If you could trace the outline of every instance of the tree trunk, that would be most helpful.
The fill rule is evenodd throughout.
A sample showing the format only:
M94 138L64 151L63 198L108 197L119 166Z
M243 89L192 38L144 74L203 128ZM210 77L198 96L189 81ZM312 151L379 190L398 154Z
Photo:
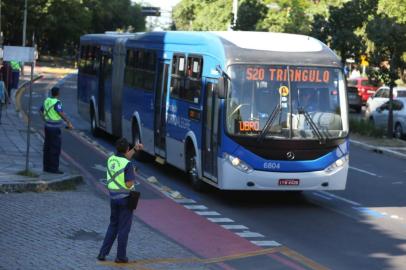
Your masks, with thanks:
M390 87L389 96L389 100L388 117L387 134L388 139L393 137L393 92L394 82L391 82Z

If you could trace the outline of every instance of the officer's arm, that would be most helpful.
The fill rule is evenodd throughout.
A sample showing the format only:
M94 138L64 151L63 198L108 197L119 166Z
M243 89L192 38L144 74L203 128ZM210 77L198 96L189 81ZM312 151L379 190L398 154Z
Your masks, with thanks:
M60 111L62 112L58 112L58 113L61 117L66 123L69 129L73 129L73 125L72 124L67 117L64 112Z
M42 105L40 109L39 109L41 117L43 120L44 121L46 121L44 113L44 106Z

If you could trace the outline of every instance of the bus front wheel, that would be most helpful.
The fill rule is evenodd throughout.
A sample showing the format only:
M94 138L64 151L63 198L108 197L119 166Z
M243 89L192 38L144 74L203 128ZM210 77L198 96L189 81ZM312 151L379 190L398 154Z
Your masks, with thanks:
M207 186L199 177L198 175L197 160L194 150L188 150L187 159L187 170L188 176L192 184L193 188L197 191L201 192L206 190Z

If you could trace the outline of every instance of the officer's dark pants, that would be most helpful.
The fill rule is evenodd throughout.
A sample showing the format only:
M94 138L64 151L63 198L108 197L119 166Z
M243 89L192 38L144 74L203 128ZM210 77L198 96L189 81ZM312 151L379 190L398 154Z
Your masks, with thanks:
M132 223L132 211L128 209L128 198L123 198L125 199L110 200L111 211L110 222L102 247L101 247L99 255L104 256L108 255L115 240L118 236L117 254L116 258L122 260L126 259L126 253L128 238Z
M45 137L43 151L43 170L50 172L55 172L59 170L59 160L61 149L61 129L53 127L45 127Z
M17 89L19 84L20 71L14 71L13 69L12 74L12 78L11 89Z

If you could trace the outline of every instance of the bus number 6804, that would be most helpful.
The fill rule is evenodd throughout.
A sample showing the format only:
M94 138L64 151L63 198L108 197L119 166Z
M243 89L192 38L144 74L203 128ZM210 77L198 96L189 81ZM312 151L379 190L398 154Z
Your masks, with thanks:
M274 162L265 162L264 164L264 168L267 169L280 169L280 163Z

